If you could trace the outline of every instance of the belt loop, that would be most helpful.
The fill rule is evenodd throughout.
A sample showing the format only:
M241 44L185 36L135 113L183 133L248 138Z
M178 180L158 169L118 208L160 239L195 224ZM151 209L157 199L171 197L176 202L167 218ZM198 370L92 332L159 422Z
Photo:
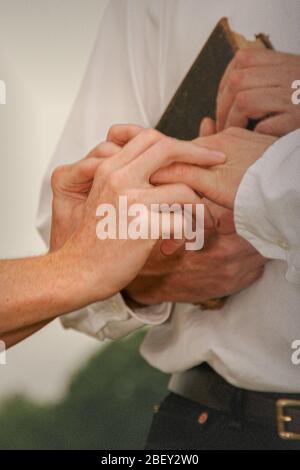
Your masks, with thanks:
M232 399L231 408L232 420L232 426L238 429L241 430L243 424L244 416L244 390L240 389L236 389L236 390Z

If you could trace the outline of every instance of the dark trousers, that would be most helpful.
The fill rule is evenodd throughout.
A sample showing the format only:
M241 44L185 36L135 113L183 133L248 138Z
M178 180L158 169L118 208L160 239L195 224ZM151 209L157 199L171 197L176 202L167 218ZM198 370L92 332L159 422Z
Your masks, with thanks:
M154 415L146 446L147 450L224 450L259 450L263 449L294 450L300 450L300 441L285 441L278 436L276 428L244 420L241 410L230 413L225 413L211 409L172 393L170 393L161 404L158 410Z

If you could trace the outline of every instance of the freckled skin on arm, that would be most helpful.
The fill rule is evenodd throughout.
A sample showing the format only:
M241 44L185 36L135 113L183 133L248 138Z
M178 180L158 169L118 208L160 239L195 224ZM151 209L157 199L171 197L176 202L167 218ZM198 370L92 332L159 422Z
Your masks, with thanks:
M16 260L0 260L0 339L5 341L7 347L11 346L37 331L59 315L70 311L78 307L77 303L74 299L74 293L76 289L76 281L74 275L70 276L72 269L72 264L62 252L38 257Z

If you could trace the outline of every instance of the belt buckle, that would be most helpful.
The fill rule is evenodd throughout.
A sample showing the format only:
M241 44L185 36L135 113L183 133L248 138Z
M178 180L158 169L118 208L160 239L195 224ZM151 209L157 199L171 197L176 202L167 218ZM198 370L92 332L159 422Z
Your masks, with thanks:
M300 407L300 400L281 399L276 401L277 420L277 424L278 434L282 439L287 440L300 440L300 433L296 433L287 431L285 427L286 427L286 423L289 423L293 421L292 417L285 414L285 408L290 407Z

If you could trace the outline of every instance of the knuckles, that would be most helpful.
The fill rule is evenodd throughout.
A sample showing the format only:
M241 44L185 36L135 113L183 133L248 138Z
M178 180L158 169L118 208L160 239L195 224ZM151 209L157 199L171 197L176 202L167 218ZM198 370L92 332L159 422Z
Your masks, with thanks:
M152 141L157 139L157 140L162 137L162 134L160 132L153 128L148 128L141 131L141 133L142 138L143 138L148 141L148 140Z
M235 282L237 274L238 274L240 266L239 263L235 262L234 262L226 264L223 268L223 275L226 280L227 283L232 281Z
M111 147L114 145L110 142L102 142L96 146L93 151L93 156L99 158L106 158L111 156L115 154L116 152L115 148Z
M98 168L96 172L95 179L98 180L102 180L103 182L107 182L107 181L112 174L111 166L111 162L108 160L104 160Z
M235 242L228 243L230 242L224 242L225 237L220 237L219 241L216 245L213 251L214 251L213 256L216 261L222 266L224 264L229 265L233 259L234 258L240 253L240 246L237 246ZM222 270L225 267L223 266Z
M123 126L122 124L113 124L109 129L107 135L107 140L110 141L114 139L118 134L120 130Z
M169 173L172 178L172 180L177 181L184 181L186 177L188 172L188 168L184 164L180 163L173 163L171 167L169 169L167 173L168 175Z
M135 188L131 188L127 190L123 193L126 196L127 200L129 206L134 204L143 202L142 191L142 190Z
M228 80L228 88L230 92L236 92L237 89L241 88L242 85L244 80L245 72L241 69L234 69L230 75L230 76Z
M174 151L176 147L177 140L173 138L169 137L163 137L160 142L159 145L160 149L159 149L166 158L167 161L171 161Z
M237 67L244 68L249 67L256 64L256 57L258 53L259 53L257 49L245 48L246 49L241 49L236 53L235 58L235 63Z
M51 176L51 187L52 189L56 189L60 184L62 179L64 176L66 172L66 165L60 165L54 170Z
M249 105L249 96L247 92L245 91L241 91L239 92L238 92L235 99L236 107L240 112L244 112L248 109Z
M105 184L113 193L117 193L121 190L120 189L124 183L124 172L120 170L113 171L109 173L108 169L104 169L104 172L101 173L102 178L105 178Z

